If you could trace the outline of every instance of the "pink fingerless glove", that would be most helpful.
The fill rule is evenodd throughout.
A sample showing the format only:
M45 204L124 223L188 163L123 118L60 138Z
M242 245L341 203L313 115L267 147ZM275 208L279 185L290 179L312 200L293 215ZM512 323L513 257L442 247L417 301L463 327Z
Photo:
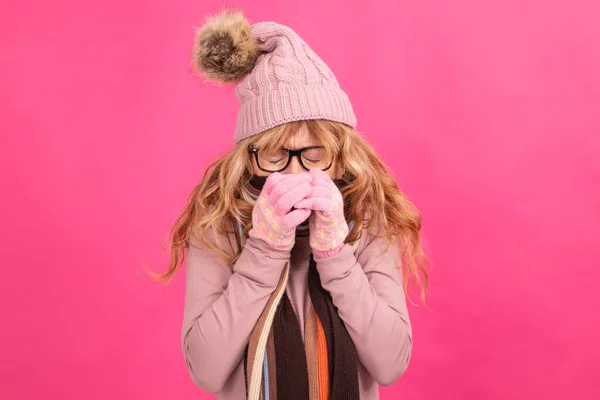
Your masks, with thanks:
M301 209L291 210L294 205L309 195L312 191L311 184L312 177L308 173L292 174L273 173L267 179L254 207L252 217L252 227L249 233L250 237L262 240L275 249L279 250L290 251L295 242L296 227L310 216L311 210Z
M310 244L314 254L322 258L331 256L338 253L343 248L345 239L349 232L349 228L344 217L344 207L343 198L341 193L335 184L325 172L319 169L313 168L308 172L312 177L312 193L308 198L299 202L295 207L299 209L302 208L314 211L309 219L310 239Z

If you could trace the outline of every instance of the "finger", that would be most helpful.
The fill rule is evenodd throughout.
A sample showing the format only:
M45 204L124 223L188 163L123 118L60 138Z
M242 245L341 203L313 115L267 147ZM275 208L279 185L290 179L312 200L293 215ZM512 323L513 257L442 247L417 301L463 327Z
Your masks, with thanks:
M316 198L310 197L312 198L305 199L298 202L295 206L298 209L309 209L315 211L327 211L331 209L333 205L332 200L327 198Z
M312 189L309 183L305 183L298 186L292 188L287 192L281 196L278 200L273 203L276 215L284 215L288 213L295 204L306 197L310 195Z
M293 211L292 211L284 216L281 221L281 225L286 229L290 229L296 227L310 217L311 211L303 209L298 209Z
M318 186L312 186L312 191L310 197L314 197L318 198L321 197L331 199L333 198L333 194L330 188L326 187Z
M332 199L339 197L343 198L343 194L334 182L328 178L328 182L321 178L312 180L311 185L313 189L313 193L310 197L324 197Z
M310 176L314 179L325 178L329 178L328 174L324 171L318 168L311 168L308 172Z
M312 178L307 172L298 174L284 174L276 172L268 176L265 183L264 189L269 195L273 189L281 184L285 181L291 180L293 182L302 182L311 181Z
M325 187L330 187L336 184L328 177L321 177L317 178L313 178L311 182L312 186Z
M285 178L283 174L279 173L272 173L272 174L268 176L265 182L265 184L264 189L271 188Z
M290 174L286 175L270 188L269 196L271 197L273 202L277 202L281 196L289 191L293 188L305 184L310 184L312 179L308 173L302 173L300 174Z

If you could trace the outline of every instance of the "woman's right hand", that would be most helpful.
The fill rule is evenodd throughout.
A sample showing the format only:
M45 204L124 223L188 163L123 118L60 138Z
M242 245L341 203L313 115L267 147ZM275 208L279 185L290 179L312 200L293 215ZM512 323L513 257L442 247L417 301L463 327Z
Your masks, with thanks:
M254 207L252 217L252 227L249 233L250 237L263 240L272 247L279 250L290 251L295 241L296 227L303 222L310 216L311 210L307 209L292 209L294 205L311 194L311 183L312 177L306 172L296 174L289 174L273 173L267 179Z

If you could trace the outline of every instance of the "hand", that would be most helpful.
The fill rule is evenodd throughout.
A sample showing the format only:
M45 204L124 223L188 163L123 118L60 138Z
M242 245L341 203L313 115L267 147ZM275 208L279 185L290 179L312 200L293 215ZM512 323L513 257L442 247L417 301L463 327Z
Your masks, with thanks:
M252 215L252 227L249 233L250 237L263 240L272 247L278 250L291 251L295 241L296 227L310 216L312 210L304 209L292 209L294 205L309 195L312 191L311 184L312 178L307 172L297 174L289 174L273 173L267 179L254 207Z
M309 171L309 174L312 178L312 192L308 198L300 201L296 204L296 209L304 209L314 211L309 219L310 239L310 244L314 254L320 257L328 257L338 253L343 248L345 239L349 232L349 228L344 217L344 204L342 195L338 188L328 175L324 171L314 168Z

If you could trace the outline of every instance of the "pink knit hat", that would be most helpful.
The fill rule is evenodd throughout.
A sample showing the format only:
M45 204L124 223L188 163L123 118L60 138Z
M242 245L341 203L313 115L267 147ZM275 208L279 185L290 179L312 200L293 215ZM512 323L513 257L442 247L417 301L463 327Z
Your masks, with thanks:
M194 65L206 79L223 84L236 83L236 95L241 104L234 136L235 143L281 124L299 120L324 119L343 123L355 129L356 119L347 94L342 90L330 69L291 28L272 22L261 22L251 25L241 12L225 10L214 16L208 17L206 23L197 30L193 59Z

